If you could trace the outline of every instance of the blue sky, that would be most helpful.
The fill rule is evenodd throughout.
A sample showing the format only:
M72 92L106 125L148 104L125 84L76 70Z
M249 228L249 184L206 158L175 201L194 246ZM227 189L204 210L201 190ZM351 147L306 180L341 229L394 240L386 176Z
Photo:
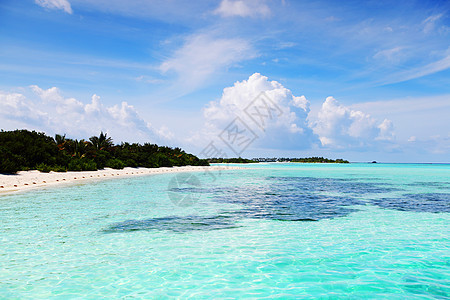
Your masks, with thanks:
M258 138L239 154L246 156L297 156L320 155L357 161L418 162L450 162L450 2L444 1L246 1L227 0L209 1L27 0L19 1L5 0L0 3L0 127L7 130L25 128L83 138L106 131L117 141L153 142L180 146L197 155L213 140L230 157L234 153L220 138L220 132L238 116L253 129L242 110L261 92L267 93L282 113L277 120L271 120L263 130L254 129Z

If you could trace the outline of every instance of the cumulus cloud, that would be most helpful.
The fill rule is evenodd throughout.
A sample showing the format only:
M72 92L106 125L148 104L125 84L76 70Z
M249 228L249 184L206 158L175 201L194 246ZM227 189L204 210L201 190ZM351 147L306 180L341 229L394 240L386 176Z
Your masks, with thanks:
M311 121L310 125L315 133L319 136L322 145L327 147L336 148L361 148L374 145L378 141L392 141L394 137L392 121L386 119L380 122L368 114L358 110L354 110L340 104L337 100L332 97L328 97L322 106L315 121Z
M323 104L316 116L310 112L310 104L305 96L294 96L292 92L277 81L271 81L265 76L255 73L246 80L236 82L233 86L225 88L220 99L209 103L204 109L204 130L191 140L197 144L201 143L205 148L211 141L219 145L222 150L229 155L246 155L239 151L247 147L240 147L238 139L234 133L243 132L247 135L241 139L244 146L247 139L251 149L302 150L322 148L337 150L342 149L365 150L382 146L386 149L394 149L394 126L392 121L388 119L379 120L362 111L353 109L340 104L332 97L328 97ZM231 137L234 141L227 144L227 138ZM235 130L230 134L230 128Z
M17 127L4 129L26 128L44 131L49 134L60 133L65 133L72 137L86 138L97 134L101 131L106 132L118 142L127 141L133 136L133 141L160 142L171 138L171 132L165 127L159 129L154 127L139 116L137 110L126 102L110 106L105 105L101 102L100 97L94 94L90 102L86 104L74 98L67 98L63 96L58 88L54 87L47 89L43 89L37 86L30 86L31 95L27 97L23 94L17 93L8 93L0 92L0 122Z
M73 12L70 3L66 0L35 0L35 3L42 7L50 9L59 9L64 11L67 13L72 14Z
M228 39L226 38L216 38L210 35L204 34L199 34L188 37L184 45L174 53L172 57L163 62L160 66L160 70L165 73L171 71L178 73L179 79L176 86L193 89L204 82L213 74L218 72L238 62L255 57L254 51L249 43L245 40L237 38Z
M279 149L307 149L314 143L318 141L309 127L306 120L309 112L309 101L303 96L295 97L292 92L277 81L269 81L267 77L256 72L247 79L224 89L222 96L219 100L210 102L204 109L205 128L201 136L205 145L210 141L215 140L220 136L226 140L227 134L221 134L238 118L238 126L254 133L255 139L251 147Z
M330 150L341 149L366 150L395 144L394 126L392 121L388 119L379 120L360 110L342 105L331 96L326 99L316 116L311 114L309 102L304 95L296 96L279 82L270 80L265 76L255 73L246 80L239 81L224 89L222 95L218 100L209 102L203 109L204 124L202 130L187 141L203 149L212 141L230 156L246 155L246 150L282 150L297 151L323 147ZM99 96L94 94L89 101L84 102L71 97L65 97L57 87L43 89L37 86L32 86L27 89L22 89L20 93L10 93L0 92L0 126L4 129L24 128L43 131L49 134L60 133L76 138L85 138L97 134L101 131L107 132L116 142L127 141L166 143L175 138L167 127L156 128L142 118L134 107L126 102L113 105L105 105ZM245 131L244 141L236 133Z
M392 121L388 119L384 119L382 123L377 126L380 131L379 130L379 134L376 139L379 140L391 141L394 140L395 137L394 132L394 128L393 123Z
M264 17L270 15L270 9L263 1L253 0L241 1L243 0L222 0L218 8L213 13L225 17L232 17L236 16L243 17L256 17L260 16Z
M47 113L40 111L38 105L35 105L35 103L28 101L26 97L19 93L5 93L0 91L0 114L9 124L18 120L20 120L24 123L29 124L32 126L40 126L46 123L47 117Z

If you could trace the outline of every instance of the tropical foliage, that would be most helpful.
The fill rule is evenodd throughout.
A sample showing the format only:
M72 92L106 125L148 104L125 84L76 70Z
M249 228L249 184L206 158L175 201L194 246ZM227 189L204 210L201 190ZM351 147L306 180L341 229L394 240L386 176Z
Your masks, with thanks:
M335 159L335 160L322 157L307 157L303 158L255 158L252 160L259 162L288 162L307 163L349 163L349 161L342 159Z
M247 163L270 162L287 162L310 163L349 163L349 161L341 159L337 159L335 160L322 157L318 157L296 158L259 158L247 159L239 157L240 158L210 158L206 160L210 163Z
M174 148L147 143L142 144L134 143L123 143L114 146L113 140L105 133L101 132L99 136L94 136L86 140L69 139L64 135L57 135L53 138L39 132L25 130L5 131L1 130L0 135L0 173L12 174L20 170L36 169L43 172L56 171L78 171L102 169L106 167L121 169L125 167L166 167L190 165L210 165L207 161L185 152L179 148Z
M256 163L259 161L255 161L251 159L247 159L239 157L240 158L210 158L206 160L210 163Z
M290 159L291 162L310 163L349 163L349 161L341 159L337 159L335 160L322 157L310 157L308 158L296 158Z

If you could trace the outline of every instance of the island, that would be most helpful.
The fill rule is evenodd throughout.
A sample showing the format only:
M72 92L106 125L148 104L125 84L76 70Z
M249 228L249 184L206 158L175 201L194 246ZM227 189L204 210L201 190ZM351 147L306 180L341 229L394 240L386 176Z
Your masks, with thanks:
M282 162L305 163L349 163L349 160L339 159L332 159L321 157L317 157L295 158L259 158L247 159L239 157L240 158L209 158L206 160L210 163L249 163L272 162Z
M174 148L147 143L142 144L136 143L128 143L114 144L112 138L101 132L99 136L93 136L86 140L71 139L63 135L56 134L54 138L40 132L24 130L5 131L0 130L0 174L14 174L19 171L38 170L42 172L91 171L107 168L120 169L127 167L140 167L151 168L181 166L209 166L208 161L191 154L187 153L178 147Z

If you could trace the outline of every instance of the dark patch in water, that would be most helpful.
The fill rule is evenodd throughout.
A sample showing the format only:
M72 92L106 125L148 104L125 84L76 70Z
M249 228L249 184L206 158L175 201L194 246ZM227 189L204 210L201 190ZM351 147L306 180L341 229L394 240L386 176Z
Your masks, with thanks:
M274 177L273 179L294 184L299 188L319 192L337 192L359 196L363 194L369 194L374 193L376 194L397 191L400 189L392 187L389 183L383 182L378 183L358 181L358 178L347 179L335 178L326 178L304 177ZM360 180L367 180L365 177Z
M286 220L280 219L276 219L274 220L281 221L286 221L301 222L315 222L319 220L311 219L298 219Z
M380 194L402 190L384 182L363 182L353 179L320 178L308 177L267 177L267 183L260 186L252 185L236 188L223 189L220 193L214 193L216 201L242 205L244 208L235 213L245 218L268 219L286 221L331 219L348 215L356 210L347 206L372 204L385 208L423 212L450 212L449 194L443 193L413 194L406 194L398 198L385 198L370 200L366 200L370 194ZM327 193L333 194L338 193L342 195L327 195Z
M267 177L267 184L259 185L249 185L241 187L225 188L218 190L209 191L216 196L214 201L236 204L245 207L235 212L236 215L245 218L278 220L281 221L317 221L323 219L327 219L345 216L357 210L346 206L361 205L365 205L367 201L363 201L351 195L339 196L322 194L329 191L340 192L344 189L350 194L355 193L358 188L364 188L373 192L379 192L378 188L375 184L369 183L362 183L341 179L324 179L307 177L303 178L277 177ZM343 185L347 185L347 187L342 188Z
M198 187L172 187L168 189L168 191L172 192L187 193L185 194L191 193L198 194L207 192L208 190L204 188Z
M234 211L230 212L224 212L223 214L215 216L186 216L178 217L174 216L148 219L142 220L129 220L113 224L101 232L106 233L120 233L138 231L149 231L156 230L161 231L165 230L180 233L200 230L205 231L237 228L242 227L236 224L244 216ZM278 221L312 222L318 220L306 218L304 219L294 219L290 220L280 219Z
M394 209L402 211L409 211L430 212L435 213L446 212L450 212L450 193L423 193L419 194L405 194L401 197L395 198L384 198L371 200L373 204L378 206L384 208Z
M415 182L413 183L407 184L408 186L419 187L426 187L424 188L430 187L438 189L450 189L450 183L444 182Z
M167 230L180 233L184 232L200 230L204 231L207 230L214 230L236 228L241 227L236 225L236 218L229 216L219 215L217 216L186 216L178 217L174 216L148 219L142 220L128 220L123 222L115 223L102 232L107 233L130 232L135 231Z
M345 216L356 210L344 206L355 205L362 205L366 203L350 197L345 197L327 196L302 193L285 195L281 194L268 195L264 193L259 193L253 189L250 191L246 188L242 191L235 191L230 195L220 197L215 199L216 201L237 204L245 207L234 214L244 218L281 220L283 221L316 220Z
M170 189L171 192L209 194L217 202L240 205L242 208L232 211L225 211L215 216L175 216L142 220L130 220L114 224L104 230L105 233L126 232L145 230L166 230L174 232L184 232L200 230L204 231L237 228L239 220L246 218L298 222L310 222L346 216L357 210L348 206L372 204L384 208L405 211L434 212L450 212L450 194L444 193L405 194L396 198L384 198L367 200L371 194L379 194L402 190L384 182L364 182L366 178L356 179L317 178L311 177L268 177L259 184L248 185L237 187L224 187L180 188ZM426 186L431 183L422 183Z

